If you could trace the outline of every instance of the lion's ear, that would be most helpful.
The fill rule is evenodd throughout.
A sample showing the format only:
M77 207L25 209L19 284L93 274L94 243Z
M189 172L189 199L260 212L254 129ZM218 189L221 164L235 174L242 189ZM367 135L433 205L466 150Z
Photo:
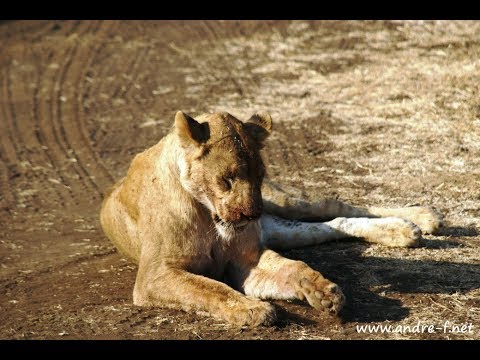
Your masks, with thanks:
M266 113L257 113L251 116L251 118L245 124L247 130L254 139L262 146L265 140L270 134L272 130L272 120L270 114Z
M185 145L189 145L193 143L195 145L199 145L206 142L210 136L210 131L208 123L200 123L188 115L182 112L183 111L178 111L175 116L175 125L176 131L181 141Z

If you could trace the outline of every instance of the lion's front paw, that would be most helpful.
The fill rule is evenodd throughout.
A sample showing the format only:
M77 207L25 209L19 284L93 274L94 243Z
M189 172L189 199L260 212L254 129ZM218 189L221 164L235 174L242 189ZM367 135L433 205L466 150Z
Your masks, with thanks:
M444 219L442 214L436 209L432 207L427 207L415 206L408 209L411 211L408 219L417 225L421 229L423 233L427 234L431 234L435 232L444 225Z
M335 284L324 278L316 271L312 270L312 271L300 277L296 285L297 296L301 300L306 299L311 306L318 310L327 311L336 314L340 311L344 304L345 298L340 288Z
M274 306L267 302L251 299L247 299L242 305L229 309L226 315L226 320L233 324L240 326L256 327L262 325L268 326L273 324L276 320L276 312Z

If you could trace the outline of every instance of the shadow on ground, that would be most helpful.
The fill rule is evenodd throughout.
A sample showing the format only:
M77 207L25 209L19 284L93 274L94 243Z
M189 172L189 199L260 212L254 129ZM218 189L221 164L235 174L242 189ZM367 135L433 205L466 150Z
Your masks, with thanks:
M365 256L364 251L372 245L360 243L353 240L347 242L328 244L312 247L312 251L291 250L283 253L288 257L304 261L313 268L321 272L324 276L340 285L344 292L347 300L341 315L342 322L371 322L398 321L405 318L410 314L410 310L404 303L403 299L408 298L408 294L450 294L469 291L480 288L480 264L473 264L443 261L403 259ZM431 250L439 250L464 247L462 243L452 238L460 236L477 236L477 230L472 228L451 227L442 229L438 235L453 237L448 239L421 239L420 248ZM393 298L397 292L403 295L402 300ZM294 322L294 318L288 317ZM301 324L305 321L300 319Z

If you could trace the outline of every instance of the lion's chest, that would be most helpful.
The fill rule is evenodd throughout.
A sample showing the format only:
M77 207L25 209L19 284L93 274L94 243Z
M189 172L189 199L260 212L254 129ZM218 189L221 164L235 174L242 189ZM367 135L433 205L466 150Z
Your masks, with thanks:
M231 276L232 269L242 264L254 262L258 258L260 251L260 229L258 225L252 224L246 231L230 240L226 240L216 235L204 242L203 245L208 244L201 249L199 248L194 260L190 267L190 271L216 280L225 281Z
M195 257L192 260L188 267L190 271L196 274L202 275L214 279L219 280L223 280L226 270L227 266L230 261L230 257L228 256L228 252L216 243L211 243L209 247L204 247L201 252L197 253Z

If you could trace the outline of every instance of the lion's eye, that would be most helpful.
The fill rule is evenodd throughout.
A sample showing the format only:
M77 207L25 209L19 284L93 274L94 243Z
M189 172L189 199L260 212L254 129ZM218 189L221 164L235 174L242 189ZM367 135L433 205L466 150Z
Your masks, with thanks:
M232 189L234 180L233 177L229 176L225 176L224 178L223 176L223 181L225 185L226 190L228 191Z

